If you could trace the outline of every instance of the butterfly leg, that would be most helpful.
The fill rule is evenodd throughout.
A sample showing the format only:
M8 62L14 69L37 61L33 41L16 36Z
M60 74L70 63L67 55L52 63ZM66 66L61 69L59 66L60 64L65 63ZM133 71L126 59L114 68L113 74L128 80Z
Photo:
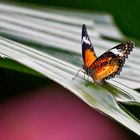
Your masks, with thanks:
M85 75L86 73L81 69L79 69L76 75L74 75L76 76L71 79L75 80L76 79L80 71L84 73L84 77L85 79Z
M83 70L79 69L76 75L74 75L76 76L71 79L75 80L76 79L80 71L81 71Z

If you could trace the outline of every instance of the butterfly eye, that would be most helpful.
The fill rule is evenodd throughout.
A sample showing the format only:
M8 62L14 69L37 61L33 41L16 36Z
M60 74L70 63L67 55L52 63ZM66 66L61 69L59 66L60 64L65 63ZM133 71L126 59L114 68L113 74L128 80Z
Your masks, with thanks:
M87 69L85 65L82 66L83 70L87 71L85 70Z

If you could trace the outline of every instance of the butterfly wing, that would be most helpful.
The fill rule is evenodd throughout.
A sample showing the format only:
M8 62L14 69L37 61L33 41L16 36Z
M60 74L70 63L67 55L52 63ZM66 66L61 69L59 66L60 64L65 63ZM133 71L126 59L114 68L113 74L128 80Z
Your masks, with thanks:
M106 52L99 57L94 61L90 67L91 74L90 72L90 74L92 78L96 81L100 82L101 81L105 81L103 80L109 79L113 77L117 74L119 74L125 62L125 59L129 57L128 56L132 50L134 45L134 43L132 42L125 42L127 43L123 43L116 46Z
M82 46L82 53L84 64L85 69L90 67L91 65L96 59L97 58L94 51L93 46L88 34L87 29L85 24L83 24L82 29L82 36L81 40Z

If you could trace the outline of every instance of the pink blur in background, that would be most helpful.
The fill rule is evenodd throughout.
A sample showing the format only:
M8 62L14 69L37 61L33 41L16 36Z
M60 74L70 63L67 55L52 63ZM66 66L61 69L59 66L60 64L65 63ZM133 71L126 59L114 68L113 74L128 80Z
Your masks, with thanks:
M0 103L0 140L113 140L127 140L131 139L130 134L129 136L129 131L117 123L106 117L102 115L98 112L93 109L86 104L70 92L58 85L54 83L52 86L40 88L35 89L25 94L21 94L20 96L13 97L7 100Z

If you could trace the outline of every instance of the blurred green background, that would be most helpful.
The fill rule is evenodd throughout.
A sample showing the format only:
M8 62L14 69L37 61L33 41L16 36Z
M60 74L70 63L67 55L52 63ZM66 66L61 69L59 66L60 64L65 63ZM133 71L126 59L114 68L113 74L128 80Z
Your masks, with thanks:
M90 11L102 12L106 12L111 14L114 18L117 25L125 35L126 35L133 38L140 39L140 32L139 34L140 28L140 6L140 0L101 0L62 0L13 0L11 1L9 0L10 4L12 2L19 2L39 4L45 4L49 6L55 6L67 8L82 9ZM6 0L4 0L5 3Z

